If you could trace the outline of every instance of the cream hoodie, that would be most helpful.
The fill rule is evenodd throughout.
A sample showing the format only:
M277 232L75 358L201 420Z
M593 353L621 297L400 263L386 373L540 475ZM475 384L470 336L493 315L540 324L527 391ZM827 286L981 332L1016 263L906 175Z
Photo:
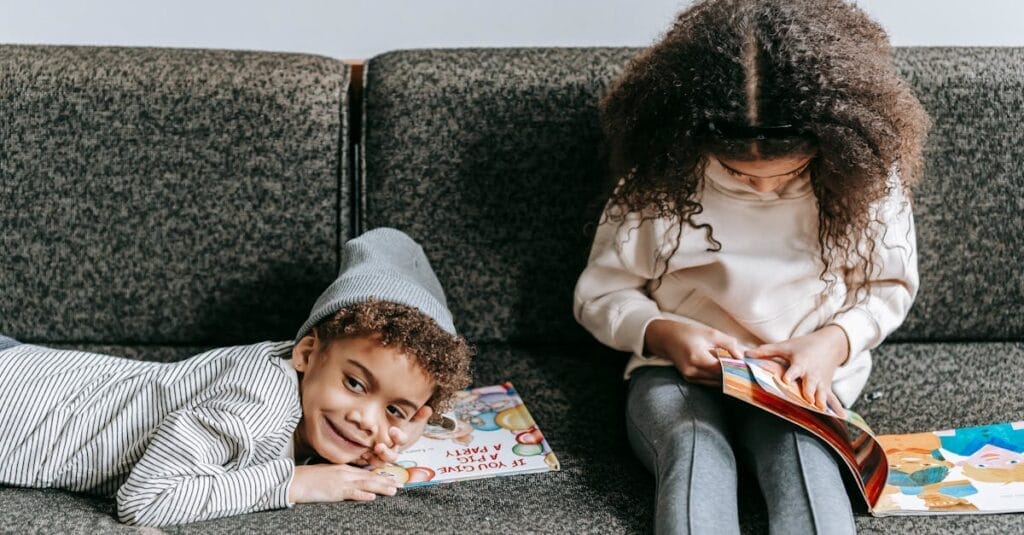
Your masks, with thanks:
M624 224L605 222L598 227L590 257L574 291L574 315L579 322L603 344L632 354L625 371L626 378L639 366L673 364L667 359L643 354L646 326L656 318L709 326L732 336L747 347L780 342L812 332L831 323L845 330L850 342L850 358L834 374L833 391L844 405L851 405L863 389L871 369L870 351L903 322L919 287L912 210L896 186L894 194L873 208L886 228L875 242L873 286L866 300L840 313L848 294L840 278L829 294L819 275L823 267L819 256L817 206L808 171L772 192L760 193L731 175L713 158L707 167L701 200L704 210L693 219L713 226L713 237L721 243L721 251L709 252L704 230L684 225L680 246L670 259L660 285L654 281L664 267L664 261L677 230L677 220L665 218L642 221L638 213L629 213Z

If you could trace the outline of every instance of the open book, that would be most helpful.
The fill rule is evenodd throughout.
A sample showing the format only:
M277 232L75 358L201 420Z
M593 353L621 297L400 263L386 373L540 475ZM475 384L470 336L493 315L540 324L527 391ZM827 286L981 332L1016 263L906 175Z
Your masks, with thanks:
M445 413L441 425L427 425L422 437L400 455L395 464L374 469L377 473L394 478L408 488L462 480L559 470L559 462L511 383L504 384L471 389L458 393L451 410Z
M826 442L838 453L852 472L870 512L876 516L896 515L973 514L1024 512L1024 421L900 435L876 435L859 415L849 410L842 416L830 409L821 410L805 400L795 386L782 381L775 365L771 361L722 358L720 362L723 370L723 390L726 394L757 406L806 429Z

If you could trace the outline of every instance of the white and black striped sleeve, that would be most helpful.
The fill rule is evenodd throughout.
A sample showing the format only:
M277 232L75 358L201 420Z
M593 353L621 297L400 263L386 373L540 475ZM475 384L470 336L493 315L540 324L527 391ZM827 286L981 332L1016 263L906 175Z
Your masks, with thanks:
M261 404L212 402L195 407L181 409L168 415L155 431L149 446L117 493L118 520L130 525L161 526L198 521L290 506L287 500L288 488L294 474L294 461L289 458L280 458L261 463L254 463L251 457L258 447L252 431L250 416L269 409Z

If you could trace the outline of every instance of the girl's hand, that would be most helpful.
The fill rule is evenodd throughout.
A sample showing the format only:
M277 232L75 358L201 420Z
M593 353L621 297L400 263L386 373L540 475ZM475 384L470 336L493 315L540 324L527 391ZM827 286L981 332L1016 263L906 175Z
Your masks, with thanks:
M849 347L845 332L838 325L828 325L810 334L798 337L776 344L765 344L746 352L747 357L762 359L781 360L789 365L782 376L782 380L787 383L798 381L801 394L810 403L823 410L829 407L842 417L845 411L831 389L834 371L848 359Z
M371 471L343 464L296 465L294 476L288 490L288 500L293 503L334 502L347 500L364 501L373 501L377 495L393 496L400 486L391 478L379 475Z
M420 438L427 422L433 413L432 409L425 405L418 410L410 420L403 425L404 430L398 427L392 426L388 432L390 443L377 442L373 448L364 454L360 460L375 468L396 462L398 458L398 453L414 443Z
M719 350L724 350L733 358L742 358L742 351L736 339L710 327L691 325L669 320L658 319L648 324L645 334L645 346L649 352L655 355L670 359L683 377L689 382L711 386L721 385L721 369L717 355Z

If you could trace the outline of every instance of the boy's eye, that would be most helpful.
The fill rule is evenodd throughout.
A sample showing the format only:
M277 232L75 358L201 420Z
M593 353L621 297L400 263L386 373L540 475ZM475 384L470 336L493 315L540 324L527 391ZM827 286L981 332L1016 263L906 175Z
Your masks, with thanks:
M346 376L345 381L347 386L352 390L359 393L365 392L365 388L363 384L359 380L354 378L350 376Z
M387 408L388 413L392 416L403 420L407 419L405 412L401 410L401 409L394 405L389 405Z

